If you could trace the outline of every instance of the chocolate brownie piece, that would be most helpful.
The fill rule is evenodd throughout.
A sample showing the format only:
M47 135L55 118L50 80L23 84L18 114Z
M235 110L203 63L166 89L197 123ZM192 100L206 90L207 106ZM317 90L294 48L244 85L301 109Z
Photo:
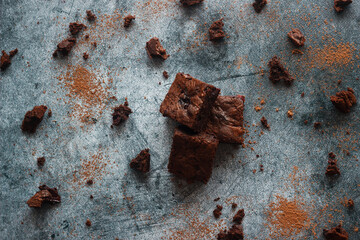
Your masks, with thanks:
M351 1L353 0L334 0L334 8L336 11L337 12L342 12L345 8L346 7L353 2Z
M299 29L295 28L296 29L293 29L288 33L288 37L295 46L299 47L304 46L304 44L306 40L303 34L302 33Z
M258 13L260 13L267 3L267 0L254 0L256 1L252 4L254 8L254 10Z
M48 186L44 185L43 185L39 187L40 191L39 191L26 202L27 203L29 207L39 208L42 207L43 203L50 203L52 204L61 202L61 198L56 188L49 188Z
M112 115L113 117L113 125L117 126L121 124L123 122L129 118L129 116L132 112L132 111L128 106L128 102L126 101L125 100L124 104L119 105L119 106L114 108L114 111Z
M212 173L213 163L216 151L219 141L211 135L204 133L196 133L183 126L182 127L176 128L174 133L172 147L168 165L168 171L178 177L185 179L189 184L195 181L200 181L207 183Z
M336 157L334 153L330 152L329 155L328 165L325 173L328 176L340 175L340 171L337 166L337 160L334 158Z
M86 28L86 26L85 25L81 23L74 22L69 24L69 28L71 35L76 35L82 30Z
M133 169L144 173L149 172L150 168L150 156L149 149L144 149L130 162L130 167Z
M328 230L324 229L323 230L323 234L325 239L328 240L348 240L348 234L344 228L343 229L341 225L336 226L338 227L334 227Z
M287 84L290 85L294 80L294 79L285 68L280 61L280 59L276 56L275 56L269 61L268 65L270 69L270 74L269 79L274 83L276 83L282 80Z
M63 40L57 45L57 49L54 51L53 56L53 57L57 57L59 52L60 53L63 55L68 55L68 54L76 43L76 39L74 38L69 38L64 40Z
M221 212L223 208L221 205L217 205L215 210L213 212L214 217L217 219L222 215L222 212Z
M93 14L91 10L87 10L86 12L87 16L87 20L90 21L95 21L96 19L96 15L94 13Z
M230 229L229 231L224 230L226 231L221 230L217 237L218 240L242 240L244 239L244 235L242 226L237 224L234 224Z
M209 34L211 42L212 41L216 41L224 38L225 36L225 34L223 30L224 22L223 24L223 19L220 19L220 20L213 22L209 29Z
M169 75L167 71L163 71L163 77L167 79L169 78Z
M202 0L180 0L180 4L181 3L185 6L190 6L201 3L202 2L204 1Z
M178 73L167 94L160 107L160 111L164 116L172 118L180 123L189 127L196 131L200 131L204 129L211 113L211 109L220 91L220 90L213 86L197 79L187 74L182 73Z
M331 98L330 99L334 106L339 110L346 113L350 112L350 108L355 104L357 103L357 100L354 94L354 90L352 88L348 88L347 91L341 91L337 93L336 94L335 96L331 96Z
M45 161L45 157L39 157L37 160L37 164L39 167L43 167L45 163L46 159Z
M84 54L83 52L83 57L86 61L89 57L89 54L86 52Z
M16 49L13 50L9 52L9 54L6 53L6 51L2 50L2 55L0 61L0 68L2 71L9 67L11 64L11 59L18 51L17 47Z
M233 222L238 223L236 224L241 224L243 220L243 219L245 216L244 209L240 209L234 216L233 218Z
M243 141L244 128L243 127L243 119L244 103L245 97L240 95L235 96L218 96L215 102L212 107L211 112L207 126L205 131L210 134L213 134L220 142L229 143L242 143Z
M158 38L155 37L151 39L146 43L146 50L148 54L149 57L152 58L156 57L165 60L170 56L168 55L167 55L166 51L161 44Z
M132 20L136 19L135 18L135 16L133 16L129 14L129 15L124 18L124 27L127 28L131 25Z
M41 106L36 106L30 111L26 112L26 113L23 120L21 128L23 132L35 133L37 127L40 123L42 120L47 109L47 107L43 105L39 105Z
M93 224L92 223L88 218L85 223L86 226L89 227Z

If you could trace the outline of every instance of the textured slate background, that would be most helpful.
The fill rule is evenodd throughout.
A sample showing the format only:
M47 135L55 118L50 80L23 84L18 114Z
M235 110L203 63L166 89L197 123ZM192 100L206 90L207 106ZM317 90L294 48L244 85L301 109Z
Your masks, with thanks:
M351 239L360 239L360 234L353 231L354 227L359 227L360 212L358 151L350 151L350 157L343 153L344 148L357 150L359 146L359 105L355 106L350 114L345 115L336 111L329 100L330 95L349 86L360 96L358 51L353 51L354 57L350 65L313 68L303 65L312 49L330 43L333 38L335 43L353 43L356 49L360 42L360 4L357 0L342 14L336 14L332 8L333 0L305 0L271 1L261 15L255 14L250 4L252 0L208 0L199 6L184 10L175 0L143 1L86 1L74 0L40 1L0 0L0 48L9 51L15 48L19 49L10 68L0 74L0 126L1 132L0 239L115 239L157 239L171 235L175 240L178 235L169 233L171 229L192 229L186 224L195 217L169 214L184 205L211 229L210 234L195 233L200 229L193 228L194 238L207 238L216 233L212 211L215 207L214 198L221 197L219 203L224 205L223 219L231 219L230 196L245 210L244 231L247 239L263 239L269 236L264 210L277 194L291 199L299 195L317 212L327 203L335 209L341 209L341 214L328 210L323 218L315 216L317 238L321 238L322 227L331 227L341 220ZM171 177L166 168L171 145L171 138L175 123L162 117L158 109L176 73L181 71L221 88L223 95L242 94L246 96L245 118L249 125L258 124L262 116L267 116L272 129L259 138L260 127L248 127L250 136L246 140L258 142L245 149L224 144L219 147L212 177L208 185L194 184L189 186ZM114 78L109 90L119 100L108 102L104 111L95 124L85 124L69 116L69 106L58 98L66 98L67 91L56 78L66 69L66 64L80 64L104 77L105 81ZM118 26L108 29L115 34L99 40L97 49L78 45L66 60L54 60L51 55L57 43L68 35L68 23L78 20L90 26L84 18L87 9L93 10L99 18L105 14L113 15L116 8L122 17L126 13L136 14L136 20L127 32L122 27L122 19L112 22ZM37 191L37 186L44 183L58 188L63 200L61 204L42 210L30 209L24 202ZM280 56L297 79L292 87L271 84L267 75L267 62L274 55ZM35 135L22 134L20 127L25 112L43 103L53 110L53 118L45 118ZM82 159L88 159L95 154L101 154L108 166L95 171L95 183L91 188L73 180L74 171L81 171ZM151 172L144 177L129 170L128 163L142 148L150 148L152 156ZM111 130L111 108L123 101L126 96L134 112L124 126ZM159 38L171 56L164 62L149 60L144 49L146 41L155 36ZM285 36L292 26L300 27L308 39L302 56L290 54L293 48ZM206 34L211 22L223 17L228 38L223 43L213 44L207 41ZM338 155L341 177L330 182L324 175L328 155L331 150ZM355 200L355 209L349 212L338 200L346 196ZM36 157L45 156L47 162L41 172L36 165ZM293 185L287 176L294 171L294 166L298 166L298 177ZM316 238L308 230L298 235L295 239ZM314 130L312 124L322 120L324 133ZM254 110L261 98L267 100L260 113ZM351 141L339 142L347 129L351 132ZM85 63L81 57L84 50L89 52L91 58ZM296 113L291 121L285 114L292 107ZM167 70L171 76L168 80L163 79L162 70ZM94 225L88 229L84 223L88 217ZM259 172L259 164L264 164L264 172ZM327 222L330 212L332 224ZM309 119L309 126L302 122ZM339 78L343 82L337 87ZM306 97L299 97L303 91ZM91 193L95 199L88 199Z

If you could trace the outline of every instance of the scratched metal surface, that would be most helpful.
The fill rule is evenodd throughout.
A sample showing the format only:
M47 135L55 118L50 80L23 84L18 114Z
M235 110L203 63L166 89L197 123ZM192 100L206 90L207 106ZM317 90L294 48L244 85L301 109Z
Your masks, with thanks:
M0 73L1 158L0 177L0 239L137 239L184 238L183 231L193 233L192 239L211 238L217 233L216 226L219 222L212 218L212 211L217 203L224 205L222 225L230 226L232 214L229 205L231 196L246 211L246 217L243 223L246 239L266 239L270 233L267 227L265 211L277 194L291 199L301 195L305 204L311 206L316 214L326 203L342 212L327 211L324 218L314 214L317 225L314 236L310 228L296 235L294 239L321 238L322 227L332 227L341 220L351 239L360 239L360 234L353 231L354 227L359 227L360 211L360 181L358 161L359 135L359 104L353 108L351 113L345 115L335 110L328 98L338 90L352 87L360 98L359 60L354 56L350 65L319 68L302 65L311 49L329 44L333 38L336 43L351 43L357 48L360 43L360 2L356 1L342 14L336 14L332 9L333 0L305 0L271 1L262 14L255 14L250 4L253 0L208 0L196 7L185 9L174 1L161 0L155 1L69 1L65 0L47 1L0 0L0 48L9 51L15 48L20 49L9 69ZM258 124L262 116L267 116L272 130L259 137L260 127L249 127L249 140L257 142L245 148L222 144L218 148L213 174L207 185L199 184L187 185L172 179L166 168L170 151L172 133L176 123L161 116L159 106L177 72L184 72L221 88L223 95L242 94L246 96L245 119L249 125ZM110 73L107 78L114 78L109 91L119 100L106 103L106 108L95 124L84 124L69 115L69 106L58 98L66 98L67 90L60 86L57 78L66 65L80 63L88 69L97 69L100 75L124 69L118 74ZM127 32L121 27L122 20L115 21L119 26L114 36L98 41L97 49L86 49L91 55L86 63L80 58L83 50L77 46L66 60L53 60L51 55L57 43L68 35L68 23L77 20L89 25L83 17L89 8L99 16L110 15L117 9L120 14L130 13L136 15L136 20ZM63 202L48 209L33 210L24 202L36 192L39 185L44 183L52 187L58 187ZM266 63L274 55L281 57L296 78L294 86L272 85L268 79ZM35 135L23 134L20 129L22 119L27 110L44 103L54 111L52 118L45 117ZM82 168L83 159L90 159L93 154L102 155L106 166L95 172L95 184L89 188L83 181L74 183L74 174ZM143 176L136 174L128 168L129 161L143 148L151 148L151 172ZM126 96L134 112L128 121L119 128L111 129L111 108L123 101ZM153 36L159 37L170 56L165 62L149 60L144 49L145 42ZM292 26L299 27L308 38L303 56L291 54L293 47L287 40L286 34ZM223 17L228 38L223 42L214 45L205 38L210 22ZM338 155L341 176L331 182L323 175L330 150ZM339 201L345 196L354 200L355 208L349 212ZM46 163L41 172L36 165L36 157L45 156ZM347 129L351 132L351 141L343 142L338 141ZM323 122L322 130L316 132L312 126L315 121ZM264 98L266 103L258 113L253 109ZM288 177L294 170L294 166L298 167L294 184ZM295 109L292 121L285 115L289 109ZM171 76L168 80L163 79L162 70L167 70ZM201 233L202 226L209 226L210 234ZM84 226L87 217L93 222L91 228ZM176 208L189 209L172 215ZM327 222L328 214L333 214L332 223ZM342 151L354 148L348 156ZM264 164L264 172L259 171L259 164ZM216 203L212 200L217 197L222 198ZM188 225L193 221L201 226ZM337 89L339 78L343 82ZM303 91L306 97L299 97ZM91 193L95 199L88 199ZM309 124L302 123L307 119Z

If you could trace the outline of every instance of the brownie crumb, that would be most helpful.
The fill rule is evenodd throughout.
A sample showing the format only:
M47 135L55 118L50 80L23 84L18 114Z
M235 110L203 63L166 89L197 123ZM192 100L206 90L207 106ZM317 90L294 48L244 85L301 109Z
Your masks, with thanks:
M76 43L76 39L74 38L68 38L64 40L63 40L57 45L57 49L54 51L53 56L53 57L57 57L58 55L58 53L60 53L65 56L69 54L69 53L72 49Z
M225 34L223 30L224 22L223 24L223 19L221 19L212 23L212 24L209 29L209 34L211 42L212 41L216 41L224 38L225 36Z
M130 164L130 168L131 168L140 172L146 173L149 172L150 168L150 156L149 149L144 149L133 159L131 160Z
M236 209L238 205L236 203L232 203L231 205L232 209Z
M240 209L234 216L233 218L233 222L238 223L236 224L241 224L243 220L243 219L245 216L244 209Z
M7 54L3 49L2 51L2 55L0 61L0 69L3 71L11 65L11 58L17 54L18 50L17 48L9 52L9 54Z
M264 116L261 118L261 122L264 127L270 130L270 126L267 121L267 120Z
M264 167L261 163L260 165L260 171L263 172L264 171Z
M290 118L292 118L294 114L294 113L291 109L287 111L287 116Z
M135 16L129 14L129 15L124 18L124 27L127 28L131 25L132 21L135 20Z
M89 55L86 51L83 55L83 57L86 61L89 57Z
M307 125L308 124L308 120L304 120L304 124Z
M353 0L334 0L334 10L335 8L336 12L340 12L344 11L345 7L346 7L353 2L351 1Z
M164 78L168 79L169 77L168 72L167 71L163 71L163 74Z
M348 233L343 229L341 225L336 226L338 227L334 227L328 230L324 229L323 230L323 234L325 239L328 240L348 240Z
M73 34L73 36L78 34L78 33L84 29L86 29L86 26L85 25L81 23L74 22L69 24L69 29L72 36Z
M26 113L23 120L21 128L23 132L35 133L36 131L37 126L39 125L42 120L47 109L47 107L43 105L39 105L41 106L36 106L30 111L26 112Z
M294 80L294 79L285 68L280 61L280 59L276 56L275 56L269 61L268 65L270 69L270 74L269 79L274 83L276 83L282 80L287 84L290 85Z
M254 0L256 1L252 4L256 13L260 13L263 9L267 3L267 0Z
M49 107L48 112L48 116L49 118L52 117L52 111Z
M93 195L90 195L90 199L93 199L94 198Z
M61 202L61 198L56 188L49 188L48 186L44 185L43 185L39 187L40 191L39 191L26 202L27 203L29 207L37 208L41 208L43 205L43 203L50 203L52 204Z
M96 16L91 10L87 10L86 12L87 16L87 20L90 21L95 21L96 20Z
M85 225L86 223L86 226L90 227L92 224L92 222L88 219L87 218Z
M38 158L37 159L37 164L39 167L43 167L45 163L46 159L45 161L45 157L40 157Z
M328 165L325 173L328 176L340 175L340 171L337 166L337 160L334 158L336 157L334 153L330 152L329 155Z
M295 28L296 29L293 29L288 33L288 37L295 46L299 47L304 46L304 44L306 40L303 34L302 33L299 29Z
M185 6L190 6L201 3L202 2L204 1L202 0L180 0L180 4L181 3Z
M356 104L357 100L354 94L354 90L352 88L348 88L347 91L341 91L337 93L336 94L335 96L331 96L330 99L333 105L339 110L345 113L346 113L350 112L350 108L354 105Z
M128 103L126 100L125 103L120 105L119 106L114 108L114 111L112 115L113 117L113 125L117 126L121 124L123 122L129 118L129 116L132 112L132 110L128 107Z
M166 51L161 44L158 38L155 37L151 39L146 43L146 49L147 53L150 58L160 58L164 60L165 60L170 56L168 55L167 55Z
M214 199L215 202L220 200L220 197L218 197Z
M222 229L218 235L217 234L217 239L220 240L240 240L244 239L244 235L242 226L237 224L234 224L230 229L229 231L223 230Z
M351 199L350 198L347 202L347 207L349 208L353 208L354 206L354 201Z
M222 212L221 212L223 208L221 205L217 205L215 210L213 212L214 217L217 219L222 215Z
M315 122L314 124L314 128L317 129L321 127L322 123L320 122Z
M86 185L91 185L95 182L91 179L90 179L89 180L88 179L86 183L88 184Z

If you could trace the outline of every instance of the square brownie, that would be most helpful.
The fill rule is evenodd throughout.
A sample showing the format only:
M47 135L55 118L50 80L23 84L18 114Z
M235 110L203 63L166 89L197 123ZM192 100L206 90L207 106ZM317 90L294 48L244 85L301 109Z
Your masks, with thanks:
M207 183L212 173L213 163L216 151L219 141L214 136L204 133L196 133L182 125L181 127L176 128L174 133L172 147L168 165L168 171L178 177L185 179L189 183L195 182L195 180Z
M244 103L245 97L240 95L235 96L220 96L219 95L212 108L212 113L210 117L207 125L206 132L215 136L220 142L229 143L243 143L243 136L244 132L243 123L243 119Z
M187 74L182 73L178 73L167 94L160 107L160 111L164 116L172 118L180 123L189 127L195 131L201 132L206 126L209 117L211 113L211 109L220 91L220 89L199 80Z

